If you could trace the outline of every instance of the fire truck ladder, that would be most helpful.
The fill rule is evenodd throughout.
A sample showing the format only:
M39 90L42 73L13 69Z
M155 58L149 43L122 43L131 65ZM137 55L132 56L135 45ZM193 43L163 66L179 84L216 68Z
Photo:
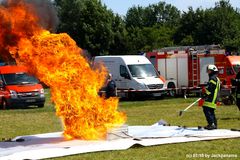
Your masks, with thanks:
M198 77L199 79L198 74L198 60L197 51L193 51L191 55L192 59L192 83L193 87L198 85Z

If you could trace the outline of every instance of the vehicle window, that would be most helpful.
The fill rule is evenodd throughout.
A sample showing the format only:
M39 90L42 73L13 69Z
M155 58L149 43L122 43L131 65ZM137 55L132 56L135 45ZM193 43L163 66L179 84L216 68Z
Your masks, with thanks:
M150 61L155 67L156 63L156 56L151 56L150 59Z
M3 81L3 78L1 74L0 76L0 80Z
M226 69L227 75L234 75L234 73L232 69L232 68L229 67Z
M234 65L233 68L236 74L237 72L238 74L240 67L240 65Z
M18 85L31 84L35 84L40 82L34 77L26 73L12 73L10 74L3 74L3 78L6 83L6 85Z
M0 87L2 87L4 83L3 77L0 75Z
M136 65L128 65L128 67L133 77L158 77L156 71L153 66L152 64L140 64Z
M120 74L123 78L124 77L129 74L128 73L128 72L126 67L122 65L120 65Z
M219 74L224 74L224 69L222 68L219 69Z

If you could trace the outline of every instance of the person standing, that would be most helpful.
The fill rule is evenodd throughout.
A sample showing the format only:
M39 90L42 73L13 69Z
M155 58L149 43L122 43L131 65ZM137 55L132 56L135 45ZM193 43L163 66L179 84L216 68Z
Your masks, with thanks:
M117 96L117 89L115 81L112 79L112 74L109 73L107 81L106 90L106 98L115 97Z
M235 79L236 93L236 104L240 112L240 67L239 69Z
M202 106L208 125L205 127L204 128L208 130L218 129L217 128L217 120L215 114L215 110L217 105L217 101L220 90L220 81L218 77L217 78L218 70L216 66L211 64L207 66L207 72L209 76L209 80L205 92L202 97L204 100L203 106Z

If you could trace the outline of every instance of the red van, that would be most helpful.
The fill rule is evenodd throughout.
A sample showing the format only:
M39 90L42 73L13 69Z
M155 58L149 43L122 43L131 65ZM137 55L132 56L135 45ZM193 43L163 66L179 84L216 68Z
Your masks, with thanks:
M42 86L36 78L28 74L26 68L23 66L15 66L17 65L12 66L8 65L10 66L0 66L0 104L2 109L6 109L16 107L23 107L33 105L35 105L39 107L44 107L45 100L44 91L44 90Z

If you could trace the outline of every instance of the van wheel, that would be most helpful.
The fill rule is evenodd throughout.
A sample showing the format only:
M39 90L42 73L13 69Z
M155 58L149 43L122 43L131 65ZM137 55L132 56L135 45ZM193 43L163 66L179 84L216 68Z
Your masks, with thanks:
M43 108L44 106L44 104L38 104L38 106L37 104L38 108Z
M10 108L9 107L6 100L4 99L2 99L2 101L1 106L3 110Z
M132 101L135 100L136 100L136 94L132 92L129 92L128 95L128 100Z

